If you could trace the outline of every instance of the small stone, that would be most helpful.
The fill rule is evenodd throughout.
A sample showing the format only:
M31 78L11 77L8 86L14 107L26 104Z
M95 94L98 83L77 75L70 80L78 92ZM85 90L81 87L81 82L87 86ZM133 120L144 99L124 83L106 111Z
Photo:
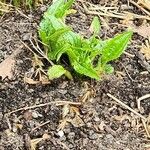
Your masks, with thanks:
M15 134L17 132L17 128L14 126L13 126L12 130Z
M34 118L38 118L39 116L38 112L34 111L32 113L32 117Z
M25 41L26 41L30 39L31 35L31 33L27 33L25 34L24 34L22 38L24 42Z
M99 122L100 120L100 118L98 117L96 117L95 116L94 121Z
M63 90L61 89L60 88L59 93L64 94L68 93L67 92L67 90Z
M64 136L64 132L61 130L59 131L57 132L59 133L57 133L59 137L63 137Z

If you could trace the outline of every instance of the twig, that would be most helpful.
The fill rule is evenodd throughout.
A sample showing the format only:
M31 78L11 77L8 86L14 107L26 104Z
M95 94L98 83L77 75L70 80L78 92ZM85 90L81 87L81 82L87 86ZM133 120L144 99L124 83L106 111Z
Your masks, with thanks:
M134 55L124 51L123 53L132 58L134 58L136 56Z
M132 78L128 72L125 66L121 63L121 64L125 70L125 71L129 78L132 82L135 82L134 78L133 80Z
M22 12L18 9L16 9L17 12L24 17L30 20L33 19L29 17Z
M38 51L37 51L40 55L44 57L51 65L54 65L54 63L47 58L44 54ZM34 54L35 52L26 44L21 40L20 40L23 45ZM32 44L32 46L33 46L33 45Z
M52 65L54 65L54 63L48 59L48 57L44 54L42 50L37 48L34 44L30 38L29 40L35 50L42 56Z
M146 121L142 119L142 122L146 132L148 138L150 138L150 134L148 130L147 126L145 122Z
M34 128L33 128L31 132L32 132L41 127L51 122L50 120L48 121L47 121L39 125Z
M135 2L131 0L129 2L136 6L136 7L140 9L145 13L150 16L150 12L149 12L139 5Z
M20 108L18 109L5 114L6 115L10 115L10 114L24 110L27 110L36 108L45 106L55 104L63 105L67 104L74 105L81 105L82 103L81 102L77 102L65 101L54 101L46 103L43 104L35 105L27 107Z
M89 10L86 5L82 2L81 2L84 9L87 14L101 15L102 16L110 17L122 19L126 19L126 14L127 16L126 12L122 13L114 12L110 12L106 11L108 12L103 12L93 11ZM144 19L150 20L150 17L136 14L130 13L131 14L132 14L134 20L134 18L137 19L135 18Z
M140 106L141 108L140 103L141 101L146 99L149 98L150 98L150 94L147 94L137 99L137 106L140 111Z
M108 96L120 104L124 107L131 111L131 112L135 114L145 121L148 120L146 118L139 113L134 110L130 107L122 102L118 99L116 98L112 95L108 93L107 92L107 96Z

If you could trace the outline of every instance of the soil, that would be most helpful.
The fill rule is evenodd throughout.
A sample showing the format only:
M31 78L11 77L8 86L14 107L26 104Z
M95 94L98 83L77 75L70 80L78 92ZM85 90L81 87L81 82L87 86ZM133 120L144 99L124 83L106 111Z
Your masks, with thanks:
M35 85L31 85L24 82L24 78L27 74L31 74L33 71L32 59L33 61L33 53L29 49L24 46L19 54L15 57L16 63L12 79L6 78L0 81L0 130L1 128L0 136L1 140L0 145L0 150L20 150L31 149L31 146L44 135L49 137L41 139L36 145L36 149L41 150L62 150L62 149L85 150L147 150L144 145L148 144L148 139L140 118L107 96L108 92L138 112L136 99L144 95L149 94L150 88L150 75L146 67L150 65L136 45L141 45L145 40L145 38L135 33L134 33L132 42L125 51L133 55L133 58L129 55L123 54L119 59L112 63L116 71L111 75L105 75L102 81L97 81L87 78L77 76L73 73L74 79L70 80L64 77L53 81L49 84L44 85L39 83ZM1 16L0 23L0 62L2 62L17 49L22 45L23 45L20 39L33 49L29 41L31 36L37 37L37 28L43 13L49 5L45 4L29 12L24 12L17 11L8 13ZM55 104L37 107L37 108L18 111L9 115L5 115L10 112L26 106L31 106L56 101L65 101L78 102L82 100L84 94L89 94L85 103L80 106L69 105L79 113L79 118L72 122L65 125L64 129L58 130L64 111L64 107ZM78 13L69 16L67 19L67 23L71 25L75 31L87 37L89 36L89 31L88 31L93 15L86 14L82 7L80 2L76 2L74 6ZM107 20L110 28L103 26L100 35L103 39L114 36L117 33L119 33L126 28L115 24L114 23L120 24L120 20L115 18L109 18L108 16ZM150 98L140 102L142 110L140 113L146 117L150 115ZM132 12L143 14L142 12L133 5L132 6ZM121 1L117 3L117 6L127 5L127 1ZM103 5L104 1L94 1L91 2ZM136 25L141 20L133 20ZM69 118L74 118L70 112ZM109 5L110 1L106 4Z

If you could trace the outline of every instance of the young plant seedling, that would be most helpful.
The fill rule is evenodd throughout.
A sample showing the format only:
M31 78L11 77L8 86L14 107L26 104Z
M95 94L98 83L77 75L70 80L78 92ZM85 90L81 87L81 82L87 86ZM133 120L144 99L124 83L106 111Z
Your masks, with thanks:
M103 41L97 37L100 30L100 25L98 17L94 17L94 18L91 24L90 31L94 34L88 39L86 39L80 35L74 32L70 27L65 24L65 18L68 13L70 8L74 1L75 0L70 0L66 1L62 0L53 0L52 4L44 14L42 21L40 23L39 32L39 36L42 41L44 45L45 50L48 51L48 57L50 60L54 60L58 62L63 54L67 54L71 65L77 73L84 75L97 80L101 79L102 74L107 73L113 73L113 67L108 63L113 60L117 59L122 54L126 47L132 35L132 31L127 31L121 34L115 36L114 38ZM49 68L48 75L50 79L57 78L66 73L65 69L61 65L56 65ZM95 59L98 59L97 63L94 65Z

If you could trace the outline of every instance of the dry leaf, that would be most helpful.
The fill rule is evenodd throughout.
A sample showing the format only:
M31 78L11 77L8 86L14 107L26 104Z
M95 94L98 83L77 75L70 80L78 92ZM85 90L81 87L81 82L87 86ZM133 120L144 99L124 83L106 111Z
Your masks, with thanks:
M145 41L145 44L143 44L141 49L140 50L144 55L148 61L149 59L150 61L150 36L149 39Z
M150 37L150 26L142 25L144 26L137 27L133 27L133 31L146 38Z
M39 84L40 82L41 81L36 81L30 78L26 77L24 77L24 82L30 84L34 85L35 84Z
M14 69L15 61L15 56L20 53L23 46L21 46L16 50L2 62L0 64L0 75L2 78L3 79L7 77L10 79L13 77L13 73L12 70Z
M144 7L150 10L150 0L139 0L138 3L139 4L143 5Z
M70 123L75 127L80 127L85 125L85 124L81 118L79 118L81 117L77 115L76 114L74 118L69 120Z

